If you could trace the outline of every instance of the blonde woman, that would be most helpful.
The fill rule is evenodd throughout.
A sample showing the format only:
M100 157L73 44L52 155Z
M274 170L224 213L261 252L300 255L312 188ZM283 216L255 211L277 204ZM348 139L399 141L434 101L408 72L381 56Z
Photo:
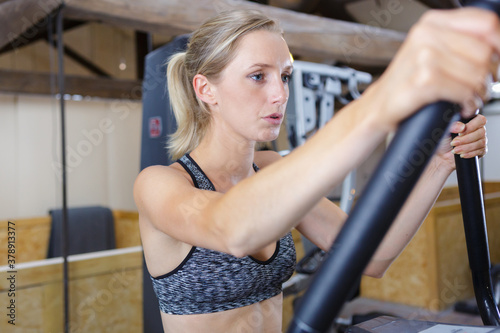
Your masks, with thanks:
M427 13L413 29L384 75L367 89L361 98L351 103L305 144L283 159L275 152L255 152L255 142L276 140L285 113L293 64L281 30L275 21L258 12L250 11L224 12L203 24L191 37L187 51L173 56L168 63L168 88L178 127L169 144L170 151L176 162L169 166L152 166L142 171L136 180L134 194L140 216L140 229L146 261L159 302L165 332L281 332L282 308L281 285L294 271L295 251L289 230L295 228L322 249L328 250L346 217L343 211L323 197L352 169L362 162L399 122L426 104L440 100L463 103L465 116L471 116L476 107L469 102L486 94L485 79L500 48L499 23L494 15L477 9ZM480 115L467 124L455 123L450 131L461 134L449 144L442 144L364 274L380 277L414 235L454 167L453 153L466 157L481 156L486 153L485 118Z

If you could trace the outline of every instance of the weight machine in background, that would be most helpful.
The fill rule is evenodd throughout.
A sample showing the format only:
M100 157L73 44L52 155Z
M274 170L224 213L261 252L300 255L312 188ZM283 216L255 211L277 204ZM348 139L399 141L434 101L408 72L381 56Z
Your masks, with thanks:
M336 105L340 107L361 96L359 86L365 86L371 83L373 77L368 73L359 71L346 67L341 67L302 61L293 61L293 75L289 87L290 94L286 112L286 127L288 139L291 150L305 143L307 139L313 135L321 128L334 116ZM284 284L284 296L296 295L308 287L312 276L322 262L325 253L303 236L302 243L304 248L305 256L297 265L297 274ZM356 169L348 174L340 187L333 190L328 196L332 200L339 200L341 209L348 214L352 206L356 192ZM280 152L284 157L290 150Z

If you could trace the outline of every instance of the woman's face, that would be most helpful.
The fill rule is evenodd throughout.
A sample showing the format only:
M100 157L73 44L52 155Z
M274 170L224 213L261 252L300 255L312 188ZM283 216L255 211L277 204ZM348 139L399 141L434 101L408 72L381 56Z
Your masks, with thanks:
M268 141L276 139L284 116L289 93L288 85L292 71L292 63L289 51L285 41L279 34L263 30L259 30L244 36L239 42L235 57L223 71L214 85L214 93L216 100L216 104L213 110L214 119L217 125L222 125L225 131L231 131L247 140L258 141Z

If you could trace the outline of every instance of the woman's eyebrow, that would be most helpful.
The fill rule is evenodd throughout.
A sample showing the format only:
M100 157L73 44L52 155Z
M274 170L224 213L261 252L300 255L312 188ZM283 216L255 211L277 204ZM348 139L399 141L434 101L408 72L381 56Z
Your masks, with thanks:
M256 63L249 66L248 69L251 69L255 67L264 68L268 68L273 67L272 65L264 63ZM284 68L284 70L289 71L293 71L293 66L289 65Z
M267 68L272 67L272 65L264 63L257 63L250 65L248 68L250 69L256 67Z

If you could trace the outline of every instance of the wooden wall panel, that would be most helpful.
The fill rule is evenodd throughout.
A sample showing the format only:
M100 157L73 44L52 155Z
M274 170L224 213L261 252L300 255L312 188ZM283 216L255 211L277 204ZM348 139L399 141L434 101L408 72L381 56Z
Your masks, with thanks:
M125 249L113 250L90 254L70 256L69 260L70 292L70 331L75 332L141 332L142 324L142 251L140 247ZM0 304L9 304L11 299L15 299L16 309L16 326L9 325L4 319L0 323L0 332L44 332L51 333L63 331L63 311L62 258L54 258L16 266L16 292L14 297L9 295L9 281L3 278L0 282ZM2 266L0 270L3 277L7 272L8 266Z
M93 39L94 34L98 34L98 31L95 31L94 26L101 26L98 24L88 24L81 26L77 27L65 32L64 35L64 42L67 46L76 51L85 58L90 60L94 59L95 50L93 48Z
M437 274L436 272L437 268L432 253L434 247L434 224L431 218L424 222L421 228L407 247L400 256L387 271L385 275L382 279L378 279L365 276L362 278L361 293L363 297L379 299L380 300L406 304L415 306L428 307L431 301L433 291L437 290L433 283L433 279Z
M137 212L114 211L113 213L115 221L114 226L115 226L115 230L116 248L123 248L142 245L141 244L138 219L139 219Z
M48 246L51 224L51 219L49 215L44 217L14 220L16 237L16 263L20 263L45 259L47 256ZM137 212L119 211L113 211L115 231L116 248L126 248L141 245L140 238ZM8 221L0 221L0 266L7 264L8 228Z
M4 306L2 306L2 317L6 317L0 321L0 331L3 332L21 333L28 332L37 332L37 328L43 327L44 310L43 297L43 286L33 287L33 288L17 290L15 300L15 312L12 312L13 317L7 317L6 315L11 312L4 311ZM0 294L0 300L3 305L8 305L11 299L6 292L2 291ZM13 320L14 325L10 324L8 320ZM6 321L5 318L9 318Z
M142 308L142 269L136 268L135 269L119 270L110 273L73 280L70 285L71 295L70 301L71 305L71 317L72 330L79 332L140 332L142 329Z
M16 248L15 259L17 263L44 259L47 257L48 245L48 241L50 230L50 217L42 217L18 221L13 221L15 224L15 246ZM0 221L0 266L7 264L8 230L8 221Z
M439 301L439 306L436 310L440 310L450 306L459 300L463 300L474 296L470 272L468 265L467 252L460 205L456 205L444 206L435 210L436 220L436 229L437 251L433 255L437 257L438 265L438 277L437 282L439 294L434 295Z
M489 242L490 259L493 264L500 264L500 193L493 193L491 194L486 194L485 197L486 200L485 205L486 217Z
M10 53L6 53L0 54L0 68L9 68L9 69L13 68L14 65L13 60L13 52L8 52Z

